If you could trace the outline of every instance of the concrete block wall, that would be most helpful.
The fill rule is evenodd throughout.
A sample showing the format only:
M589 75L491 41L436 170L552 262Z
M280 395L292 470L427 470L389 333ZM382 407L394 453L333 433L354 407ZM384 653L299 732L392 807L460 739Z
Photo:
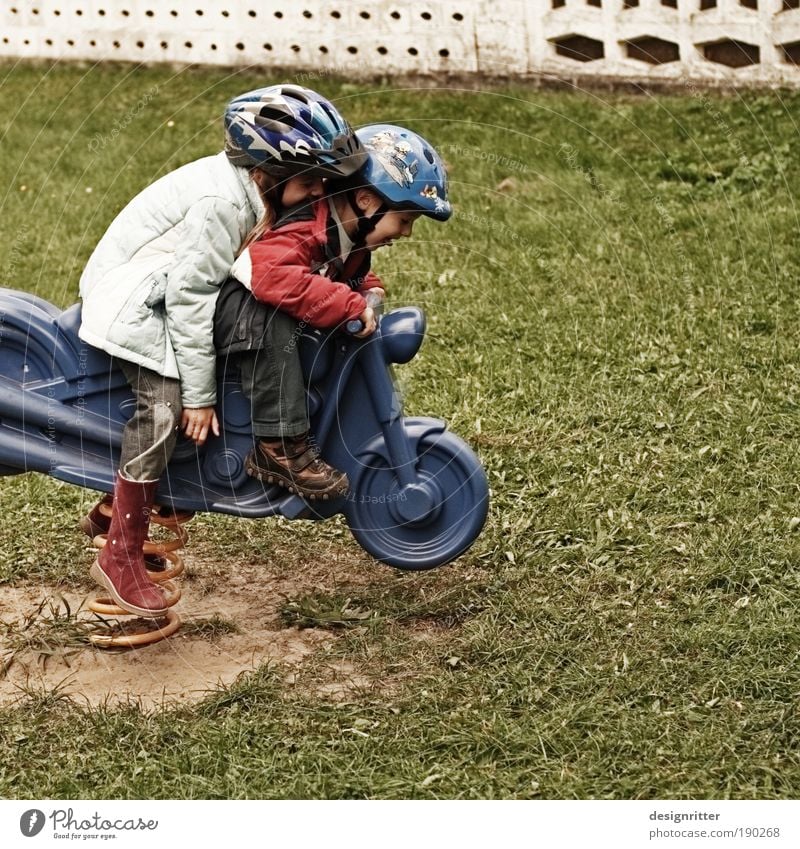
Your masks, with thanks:
M757 84L800 85L800 0L495 0L420 0L414 4L371 0L111 0L5 0L0 7L0 56L65 60L160 62L291 68L312 73L335 73L356 78L377 74L432 73L575 76L664 81L692 79L740 85Z

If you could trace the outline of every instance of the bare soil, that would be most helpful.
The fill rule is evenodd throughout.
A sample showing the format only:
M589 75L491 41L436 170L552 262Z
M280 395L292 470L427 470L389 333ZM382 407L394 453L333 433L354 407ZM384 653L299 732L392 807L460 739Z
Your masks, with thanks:
M353 559L348 563L334 556L308 561L300 568L278 576L254 565L239 569L211 566L186 553L187 575L180 579L183 596L174 609L185 624L174 636L150 646L126 650L107 650L81 645L43 656L42 651L17 650L5 676L0 676L0 706L19 702L31 691L51 691L56 687L79 704L93 705L136 702L145 710L200 699L264 663L273 662L283 671L290 686L313 658L317 684L315 689L321 698L341 699L370 683L368 677L350 665L333 658L326 662L327 649L338 637L336 631L288 626L280 614L285 601L316 590L335 591L345 578L348 585L380 579L386 568ZM79 618L92 620L85 604L98 593L62 592L58 587L39 584L0 587L0 659L13 655L10 634L19 633L43 600L47 603L42 615L47 616L50 604L58 606L63 597L74 611L83 606ZM196 627L215 618L236 625L236 632L216 634Z

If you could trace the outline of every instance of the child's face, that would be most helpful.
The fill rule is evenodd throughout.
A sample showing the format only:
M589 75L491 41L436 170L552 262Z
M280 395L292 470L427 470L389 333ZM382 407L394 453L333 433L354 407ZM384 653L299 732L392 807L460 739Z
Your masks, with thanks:
M411 237L414 224L421 214L407 211L390 211L385 213L373 231L366 236L365 247L369 250L374 250L380 247L391 245L394 241L400 238Z
M304 175L300 175L291 178L285 182L281 197L281 204L285 209L304 202L320 198L325 194L323 178Z

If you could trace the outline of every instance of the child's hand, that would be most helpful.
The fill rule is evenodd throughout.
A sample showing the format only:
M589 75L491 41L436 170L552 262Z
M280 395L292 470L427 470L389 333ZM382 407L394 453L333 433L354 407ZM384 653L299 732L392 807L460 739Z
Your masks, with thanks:
M357 333L353 334L357 338L364 338L372 334L376 328L376 321L374 312L371 307L367 307L359 317L359 319L363 325L363 329Z
M187 438L192 439L196 444L201 445L205 443L210 427L216 437L220 435L219 423L213 406L204 408L182 409L181 426Z
M369 306L374 308L384 302L386 295L385 291L379 287L374 287L367 290L364 294L368 306Z

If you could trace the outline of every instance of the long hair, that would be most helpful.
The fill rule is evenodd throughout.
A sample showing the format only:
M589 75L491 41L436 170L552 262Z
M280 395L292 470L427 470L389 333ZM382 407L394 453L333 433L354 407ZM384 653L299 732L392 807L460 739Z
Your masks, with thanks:
M279 183L279 179L261 169L253 168L250 172L250 178L255 182L264 205L264 211L261 217L245 238L237 253L238 257L247 247L261 238L265 232L269 230L276 221L277 215L275 207L276 195L275 190Z

